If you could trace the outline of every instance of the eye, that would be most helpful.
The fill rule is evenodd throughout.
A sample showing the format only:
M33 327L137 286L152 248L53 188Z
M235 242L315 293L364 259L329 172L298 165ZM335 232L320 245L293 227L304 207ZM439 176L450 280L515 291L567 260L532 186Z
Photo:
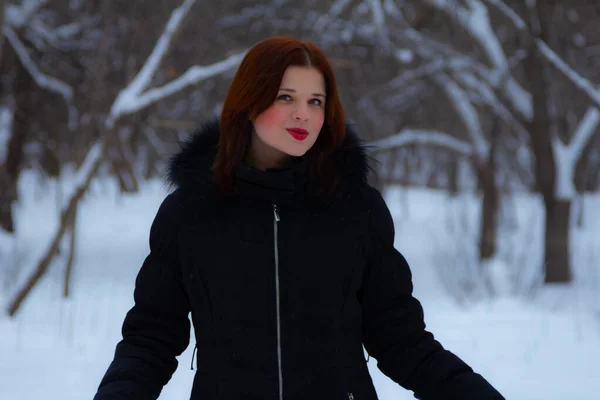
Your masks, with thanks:
M291 100L291 96L290 96L286 94L283 94L278 96L278 100Z
M319 106L323 104L323 102L319 99L315 98L311 100L310 99L311 104Z

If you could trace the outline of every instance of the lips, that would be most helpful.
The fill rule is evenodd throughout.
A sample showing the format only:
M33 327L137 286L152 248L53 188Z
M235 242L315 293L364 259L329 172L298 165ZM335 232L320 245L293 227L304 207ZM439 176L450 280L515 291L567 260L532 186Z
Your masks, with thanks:
M287 130L289 134L297 140L304 140L308 136L308 132L304 129L300 128L288 128Z

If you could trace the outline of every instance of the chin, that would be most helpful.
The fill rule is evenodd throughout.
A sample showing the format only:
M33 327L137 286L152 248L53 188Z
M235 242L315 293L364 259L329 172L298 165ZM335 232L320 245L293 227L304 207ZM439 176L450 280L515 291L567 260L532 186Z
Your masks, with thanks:
M299 157L304 156L309 149L310 148L294 148L292 149L286 149L285 153L290 156L295 157Z

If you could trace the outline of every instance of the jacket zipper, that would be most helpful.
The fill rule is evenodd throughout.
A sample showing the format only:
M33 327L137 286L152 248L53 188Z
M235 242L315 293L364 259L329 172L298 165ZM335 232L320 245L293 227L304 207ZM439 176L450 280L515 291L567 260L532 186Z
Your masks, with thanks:
M279 400L283 400L283 385L282 362L281 330L280 300L280 291L279 268L278 230L278 224L280 220L278 209L276 204L273 204L273 208L274 218L273 222L274 240L275 277L276 300L277 326L277 348L278 368L279 390Z

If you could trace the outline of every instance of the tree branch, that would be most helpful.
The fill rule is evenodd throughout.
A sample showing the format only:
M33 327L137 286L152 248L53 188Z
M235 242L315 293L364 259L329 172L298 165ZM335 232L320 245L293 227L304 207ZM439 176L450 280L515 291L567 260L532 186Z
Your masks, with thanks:
M488 86L486 82L481 81L471 74L458 73L455 74L455 78L475 93L477 93L487 106L491 107L498 117L502 118L508 125L514 129L518 134L528 136L528 131L517 119L513 114L496 95L490 86Z
M317 32L324 30L328 23L333 19L338 17L351 2L353 0L336 0L331 7L328 13L319 17L315 23L314 27L314 31Z
M115 110L115 114L111 114L119 117L137 112L144 108L186 88L202 81L206 79L220 74L238 65L245 55L245 51L231 56L226 59L207 66L195 66L191 67L182 75L178 78L161 87L151 89L144 93L129 98L126 96L120 99L118 97L113 106Z
M196 0L185 0L181 6L173 11L165 29L145 64L131 83L119 93L112 106L105 125L111 129L117 120L123 116L137 112L167 97L201 81L217 75L239 64L246 52L239 53L231 56L226 59L207 66L192 66L182 75L178 78L161 87L148 90L144 93L151 81L166 53L172 39L183 19Z
M509 64L500 43L493 30L487 9L481 1L477 0L470 0L467 2L470 8L453 6L448 0L426 0L426 2L444 12L460 24L481 46L487 55L494 67L494 72L500 76L503 83L502 88L509 99L514 106L527 120L531 120L533 113L532 103L530 94L524 89L520 85L510 73Z
M380 0L366 0L368 6L371 11L372 16L373 20L373 25L379 36L382 44L389 49L391 45L386 33L386 29L385 14Z
M582 90L595 105L596 107L600 107L600 93L591 82L579 74L556 54L546 43L541 40L537 39L536 44L541 54L552 64L573 82L578 88Z
M6 7L4 19L4 25L13 27L17 29L26 25L40 9L46 5L50 0L22 0L20 6L9 4L4 7Z
M437 146L445 148L466 156L472 155L473 148L470 143L460 140L444 132L433 130L411 129L405 129L400 132L385 138L368 142L367 145L371 151L390 150L415 144Z
M8 307L8 314L11 318L14 316L27 296L39 280L47 270L67 229L79 202L87 190L93 177L102 163L103 159L102 157L104 144L100 140L89 151L84 162L83 166L79 169L75 187L73 193L69 197L69 201L62 211L59 225L50 244L39 261L38 265L26 279L24 283L11 301Z
M23 66L29 73L38 86L57 94L61 95L64 99L67 105L69 117L69 128L73 131L76 129L78 116L78 112L73 102L73 88L64 82L54 77L44 74L37 66L28 53L24 45L10 26L5 25L3 29L3 33L13 48Z
M600 90L592 83L578 73L571 67L541 39L535 37L535 44L540 53L556 68L560 71L573 83L587 95L590 100L594 103L596 107L600 107ZM495 6L511 20L517 29L529 35L526 23L501 0L483 0Z
M481 122L477 111L471 102L466 92L451 78L444 74L434 76L435 81L445 90L451 102L462 119L466 128L477 155L482 160L488 160L490 151L490 145L483 135Z
M578 125L570 142L568 147L572 153L573 160L579 160L584 149L597 131L598 126L600 123L600 111L594 107L589 107Z
M167 51L174 35L192 6L195 4L196 0L184 0L183 4L174 10L173 10L164 30L157 42L152 52L143 66L131 83L124 89L120 92L111 108L109 117L106 124L111 128L118 118L123 115L123 111L130 107L141 94L150 84L153 77L160 66L161 62Z

